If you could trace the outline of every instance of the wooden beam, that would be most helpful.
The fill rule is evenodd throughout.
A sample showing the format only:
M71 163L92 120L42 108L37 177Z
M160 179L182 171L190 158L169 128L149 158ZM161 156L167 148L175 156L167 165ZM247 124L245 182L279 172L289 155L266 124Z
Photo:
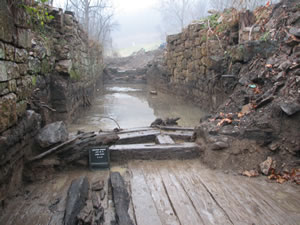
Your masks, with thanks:
M149 160L150 159L183 159L194 158L199 156L199 152L198 145L194 143L184 143L180 144L163 145L149 144L141 144L119 145L114 145L110 147L111 160L114 161L137 159Z
M174 140L169 136L167 135L163 135L161 134L156 136L156 141L154 141L158 144L175 144Z
M160 132L159 130L146 130L144 131L139 131L123 133L118 134L119 138L120 138L117 142L117 144L134 144L139 143L154 142L157 135L161 133Z

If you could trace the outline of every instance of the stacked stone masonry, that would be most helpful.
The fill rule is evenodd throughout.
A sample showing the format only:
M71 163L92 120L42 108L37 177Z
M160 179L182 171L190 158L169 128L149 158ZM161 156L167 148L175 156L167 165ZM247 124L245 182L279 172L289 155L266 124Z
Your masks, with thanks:
M192 23L180 33L173 35L167 36L167 46L163 65L159 68L153 69L157 64L150 65L151 69L148 72L148 81L153 84L162 89L166 89L178 95L185 97L209 110L215 109L226 100L233 90L237 82L237 78L243 64L245 64L258 54L267 55L271 53L269 50L274 51L273 44L265 41L260 41L262 34L261 32L257 32L258 26L251 28L256 22L253 13L248 11L240 13L233 9L210 16L206 19ZM249 30L251 30L251 34L249 37ZM264 53L265 47L267 51Z
M0 201L9 186L13 186L21 180L23 158L31 152L31 140L41 126L54 121L61 120L70 122L81 108L89 104L89 98L96 91L96 85L102 83L102 50L100 45L88 40L87 35L80 26L71 12L63 13L62 9L48 8L49 14L55 17L50 23L37 29L27 23L29 18L23 10L19 7L10 6L6 0L0 0L0 159Z

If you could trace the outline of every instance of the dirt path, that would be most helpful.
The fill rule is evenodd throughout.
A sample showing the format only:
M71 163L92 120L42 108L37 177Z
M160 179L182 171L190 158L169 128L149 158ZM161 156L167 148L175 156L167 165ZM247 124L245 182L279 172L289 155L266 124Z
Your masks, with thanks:
M120 172L128 184L128 189L131 193L131 204L129 212L136 225L162 225L239 224L257 224L300 225L300 188L289 184L279 184L269 183L263 178L250 178L235 176L218 171L214 171L202 166L198 160L187 160L181 161L173 160L171 161L132 161L123 165L112 166L111 170ZM0 218L0 225L30 225L39 224L43 225L54 224L62 224L66 193L72 180L84 175L88 176L90 182L100 179L107 180L109 175L109 171L99 171L77 170L62 172L47 181L25 187L25 195L19 196L10 202ZM106 211L106 224L110 224L110 217L109 198L105 198L103 205Z

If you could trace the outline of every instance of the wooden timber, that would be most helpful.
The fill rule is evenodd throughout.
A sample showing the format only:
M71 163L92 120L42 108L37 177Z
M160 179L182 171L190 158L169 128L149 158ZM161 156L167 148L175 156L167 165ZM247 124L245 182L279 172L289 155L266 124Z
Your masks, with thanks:
M160 130L150 129L149 130L133 131L118 133L119 139L117 142L117 144L134 144L141 143L154 142L156 136L160 134Z
M170 137L170 136L161 134L156 136L156 140L155 140L157 144L175 144L174 140Z
M165 159L189 159L193 158L198 157L199 153L198 145L194 143L190 143L185 143L178 144L158 145L154 144L148 143L150 144L141 144L119 145L114 145L110 147L110 156L112 161L126 160L139 159L145 160L158 159L158 160Z

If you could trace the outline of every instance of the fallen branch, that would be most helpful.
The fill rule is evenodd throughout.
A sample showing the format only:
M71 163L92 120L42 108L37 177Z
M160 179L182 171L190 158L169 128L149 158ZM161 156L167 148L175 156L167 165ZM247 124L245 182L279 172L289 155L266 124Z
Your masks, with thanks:
M43 107L53 112L56 112L56 110L45 104L42 104L41 107Z
M220 48L224 51L223 47L222 46L221 42L217 34L214 33L216 32L213 32L210 26L210 22L208 19L208 28L209 30L208 31L215 35L217 37L219 44Z
M121 128L117 121L114 119L110 117L102 117L99 119L109 119L115 122L119 129L120 131L121 129Z
M82 136L84 135L82 134L78 136L77 136L74 138L62 143L62 144L59 145L43 153L28 160L28 162L33 162L43 158L55 152L64 146L70 143L71 143L76 140Z

